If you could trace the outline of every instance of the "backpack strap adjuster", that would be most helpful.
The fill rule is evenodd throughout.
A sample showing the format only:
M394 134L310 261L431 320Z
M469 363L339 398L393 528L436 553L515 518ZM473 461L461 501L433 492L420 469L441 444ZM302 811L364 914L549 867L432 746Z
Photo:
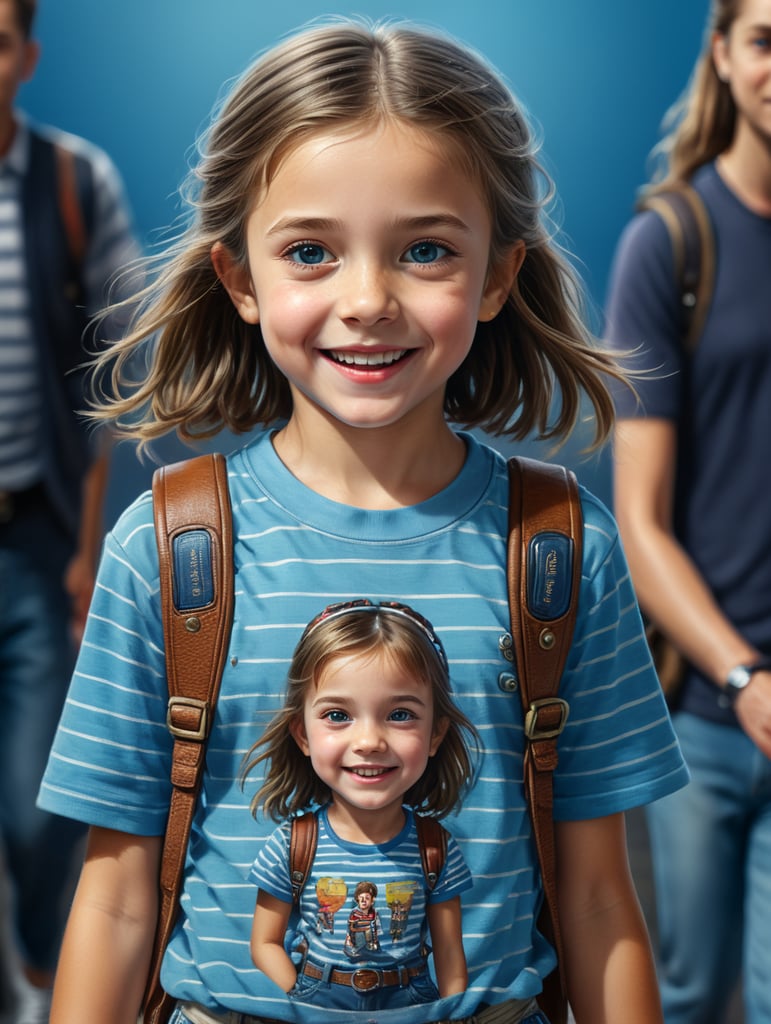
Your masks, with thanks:
M525 717L524 731L527 738L532 741L553 738L559 736L563 730L567 721L569 713L569 702L556 697L532 701Z

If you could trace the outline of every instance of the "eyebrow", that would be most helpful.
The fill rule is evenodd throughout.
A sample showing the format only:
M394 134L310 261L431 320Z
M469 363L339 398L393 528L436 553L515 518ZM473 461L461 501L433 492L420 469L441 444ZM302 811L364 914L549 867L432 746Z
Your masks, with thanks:
M288 232L310 233L317 232L331 232L343 230L343 223L336 219L312 217L280 218L266 232L267 237ZM398 219L394 222L393 228L409 230L428 230L448 227L470 234L470 227L460 218L448 212L434 213Z
M351 703L351 698L341 697L330 695L322 695L312 700L311 707L317 707L325 705L346 707ZM393 697L390 703L395 707L405 704L414 704L422 707L426 707L426 702L418 695L411 693L401 695L397 695Z

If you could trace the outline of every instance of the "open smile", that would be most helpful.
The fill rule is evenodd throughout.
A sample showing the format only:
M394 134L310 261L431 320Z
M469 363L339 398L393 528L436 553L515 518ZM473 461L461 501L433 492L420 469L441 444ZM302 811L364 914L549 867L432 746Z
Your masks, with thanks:
M343 770L360 778L378 778L386 776L396 770L392 767L359 766L357 767L347 767Z
M323 355L334 362L346 366L379 368L385 366L389 366L400 361L410 355L413 350L393 350L376 352L324 350Z

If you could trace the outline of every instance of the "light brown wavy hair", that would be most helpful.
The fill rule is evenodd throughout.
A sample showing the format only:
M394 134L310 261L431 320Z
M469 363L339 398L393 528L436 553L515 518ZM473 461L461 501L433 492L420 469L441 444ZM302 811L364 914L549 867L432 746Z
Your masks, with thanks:
M662 127L665 134L652 153L654 168L652 180L644 190L644 196L666 190L676 183L688 181L699 167L712 161L729 147L733 139L736 119L736 108L728 83L722 81L717 72L712 53L712 38L715 33L727 36L743 8L743 0L713 0L705 30L702 48L684 93L665 115Z
M476 754L482 749L478 732L452 699L448 670L420 626L405 616L381 606L365 610L353 609L341 616L322 620L303 635L294 653L289 671L285 703L244 758L242 784L256 767L266 765L264 780L249 804L254 815L260 813L279 821L308 808L329 802L331 794L293 738L291 726L303 719L307 695L330 666L341 657L383 654L419 684L428 685L432 690L434 725L445 718L449 724L443 740L420 778L404 796L404 803L422 813L441 818L457 808L473 777Z
M439 34L404 25L341 20L308 29L278 45L255 62L238 81L201 142L199 161L183 190L193 215L188 228L159 258L141 297L141 309L129 333L98 361L96 418L112 420L120 434L145 443L173 429L185 440L214 435L224 426L236 434L289 418L293 410L288 382L269 359L259 327L242 321L212 267L212 245L220 241L243 267L247 262L245 235L248 216L290 151L318 134L391 120L426 131L447 143L448 158L465 164L489 206L492 225L491 268L522 239L527 254L504 308L491 323L479 323L469 355L446 384L445 413L452 422L521 440L531 434L563 441L580 418L582 395L587 395L594 409L595 445L606 440L614 419L607 377L623 377L612 356L596 344L585 325L581 287L570 263L554 240L549 214L554 196L553 184L536 159L537 146L517 100L490 66L467 48ZM138 372L137 356L149 348Z

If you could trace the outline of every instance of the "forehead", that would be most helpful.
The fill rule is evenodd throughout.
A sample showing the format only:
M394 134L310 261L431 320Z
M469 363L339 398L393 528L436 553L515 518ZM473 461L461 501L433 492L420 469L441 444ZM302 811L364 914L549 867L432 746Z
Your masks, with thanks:
M428 130L398 119L380 119L351 125L342 125L316 131L276 151L266 168L266 184L254 207L259 208L280 193L283 199L288 189L297 188L309 196L344 178L358 179L362 188L377 175L384 184L390 175L397 198L426 184L430 192L435 191L437 179L447 189L455 188L482 201L483 191L468 155L460 141L444 133Z

